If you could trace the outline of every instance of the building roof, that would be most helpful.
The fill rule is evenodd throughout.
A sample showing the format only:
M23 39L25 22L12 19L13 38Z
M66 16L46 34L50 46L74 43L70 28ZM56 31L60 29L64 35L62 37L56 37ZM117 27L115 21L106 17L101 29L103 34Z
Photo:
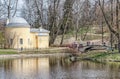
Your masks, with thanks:
M14 17L9 19L8 19L6 27L30 27L30 26L24 18L18 17Z
M50 34L46 33L38 33L38 36L48 36Z
M49 33L51 32L41 27L39 29L35 28L31 28L30 31L30 32L37 33Z

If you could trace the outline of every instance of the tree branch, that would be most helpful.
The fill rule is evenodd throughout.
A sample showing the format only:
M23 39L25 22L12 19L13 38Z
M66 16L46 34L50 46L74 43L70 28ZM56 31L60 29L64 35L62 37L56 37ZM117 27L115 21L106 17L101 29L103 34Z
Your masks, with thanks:
M115 31L109 23L107 19L104 11L101 4L101 1L99 0L99 5L101 10L106 23L111 33L115 34L116 37L120 37L119 36L118 32Z

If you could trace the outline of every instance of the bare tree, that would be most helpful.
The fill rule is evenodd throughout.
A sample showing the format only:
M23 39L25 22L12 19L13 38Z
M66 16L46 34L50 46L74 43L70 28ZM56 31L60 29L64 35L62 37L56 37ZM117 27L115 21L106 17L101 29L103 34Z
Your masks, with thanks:
M54 1L51 0L49 7L48 20L48 25L50 32L51 30L50 34L51 38L50 36L50 44L53 44L60 31L60 25L61 21L60 23L61 19L60 6L61 8L60 3L60 1L58 0L52 0Z
M90 15L91 9L91 5L89 0L84 0L83 5L81 17L81 23L83 24L80 24L84 27L83 28L87 27L86 28L85 32L86 31L83 36L82 34L83 37L80 39L85 40L86 37L92 22L91 21L91 13Z
M81 0L75 0L75 2L73 6L73 24L75 32L75 39L77 42L78 38L78 33L80 29L80 23L82 10L83 4Z
M111 33L115 35L117 37L118 45L118 49L120 54L120 34L119 29L120 31L119 24L119 0L114 1L117 3L115 3L116 5L115 10L117 11L115 12L116 14L115 18L116 16L116 29L112 28L115 26L111 24L110 24L108 19L107 18L105 14L105 12L103 8L105 6L102 6L101 1L102 0L99 0L99 4L103 15L106 23Z
M68 26L70 27L71 25L72 20L71 22L72 16L72 11L73 7L72 9L74 2L74 0L66 0L64 4L64 10L63 19L61 27L64 28L62 34L62 36L60 44L61 46L63 44L64 36Z
M111 26L113 26L113 0L110 0L111 4ZM110 33L110 39L111 49L113 46L113 35L114 34Z
M4 17L11 18L9 17L14 17L16 15L18 3L18 0L3 0L1 3L2 7L1 5L2 11L2 15L4 15Z

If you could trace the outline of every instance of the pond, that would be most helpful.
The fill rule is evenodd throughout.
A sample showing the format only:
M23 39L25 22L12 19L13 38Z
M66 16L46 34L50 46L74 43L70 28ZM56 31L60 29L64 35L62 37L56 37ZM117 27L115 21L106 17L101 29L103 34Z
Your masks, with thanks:
M66 59L63 57L55 57L51 56L53 57L44 57L32 58L28 58L10 59L1 59L0 62L0 79L120 79L120 65L118 62L117 64L111 63L112 64L99 63L87 61L82 61L72 62L68 59Z

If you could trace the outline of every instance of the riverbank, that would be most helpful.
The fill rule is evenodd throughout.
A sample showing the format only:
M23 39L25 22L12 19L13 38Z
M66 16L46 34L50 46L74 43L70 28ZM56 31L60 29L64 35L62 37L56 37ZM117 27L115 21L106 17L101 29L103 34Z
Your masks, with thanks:
M33 50L27 50L21 51L10 49L0 49L0 59L13 58L23 58L32 57L36 57L51 56L70 56L70 55L75 53L76 52L68 48L64 47L58 47L56 48L41 49ZM120 54L118 53L117 52L117 51L110 52L103 50L98 50L94 51L90 51L85 53L76 53L75 56L77 56L78 61L79 60L89 60L93 61L106 62L120 62Z
M17 50L9 49L0 49L0 55L4 55L9 54L9 55L14 54L18 54Z
M7 49L0 49L0 55L9 54L7 55L12 54L20 54L18 53L27 54L37 54L42 53L40 54L44 53L42 54L53 53L69 53L67 52L71 53L75 51L70 51L72 50L66 47L49 47L51 48L41 49L29 49L21 50Z
M89 51L91 52L84 53L80 55L79 55L78 59L83 60L88 60L102 62L120 62L120 53L119 53L116 51L112 52L104 51Z
M65 56L63 55L67 56L65 55L70 55L71 52L74 52L72 50L66 47L59 47L61 48L57 47L59 48L55 48L41 49L37 49L31 50L33 49L29 50L25 50L21 51L10 49L0 49L0 59L3 59L6 58L4 59L9 58L20 58L33 57L49 56Z
M52 48L42 49L33 49L29 50L31 49L28 50L18 51L19 53L32 54L43 54L56 53L74 53L75 51L67 47L50 47Z
M62 57L67 56L71 55L69 54L71 53L53 53L55 54L49 53L51 54L9 54L11 55L5 54L7 55L3 54L5 55L0 55L0 59L8 59L21 58L25 58L38 57L48 57L49 55L49 57L53 56L51 57L56 56L57 56L61 57L62 55Z

